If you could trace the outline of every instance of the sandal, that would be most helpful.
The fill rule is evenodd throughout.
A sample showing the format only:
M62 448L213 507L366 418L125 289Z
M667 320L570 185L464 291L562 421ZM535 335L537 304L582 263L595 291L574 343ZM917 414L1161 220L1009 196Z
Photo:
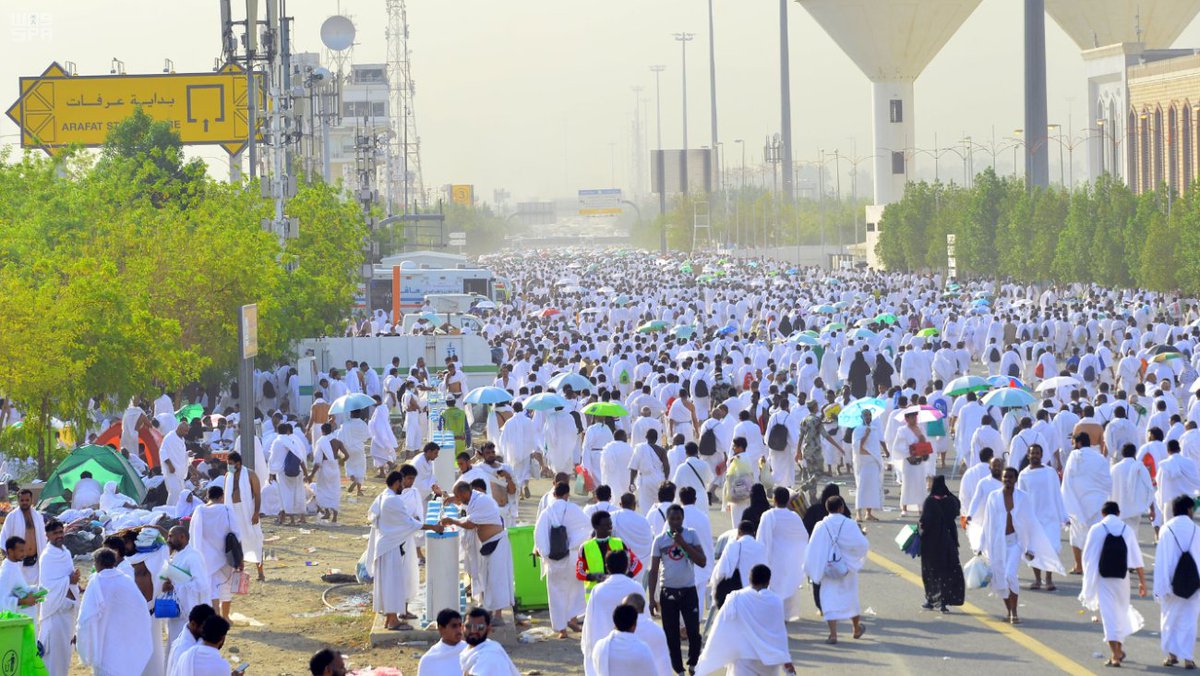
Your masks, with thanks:
M836 637L831 637L826 638L825 643L829 645L833 645L837 644L838 641Z
M1195 662L1191 660L1185 660L1184 665L1184 669L1189 670L1195 670L1196 666Z
M385 629L389 631L411 631L412 627L406 623L402 623L395 626L385 626Z
M865 633L865 626L860 625L853 631L853 638L857 640L861 638Z
M1015 625L1021 624L1022 622L1020 618L1015 615L1011 615L1009 620L1010 624Z
M1052 584L1047 584L1046 588L1045 586L1045 591L1049 592L1053 592L1057 590L1056 586Z
M1041 581L1035 581L1029 585L1028 589L1033 590L1041 590L1043 587Z
M1170 656L1163 660L1162 665L1164 667L1171 667L1176 666L1179 662L1176 657Z
M1118 668L1122 666L1121 662L1110 659L1105 663L1105 667L1116 667Z

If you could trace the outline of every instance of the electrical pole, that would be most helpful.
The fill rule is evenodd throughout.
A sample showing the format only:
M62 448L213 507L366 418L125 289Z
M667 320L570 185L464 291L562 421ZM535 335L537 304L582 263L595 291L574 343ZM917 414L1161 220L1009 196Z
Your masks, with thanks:
M356 196L361 206L368 232L364 246L364 259L362 273L364 288L365 309L368 317L372 311L373 266L375 259L375 245L372 237L374 226L371 210L376 198L375 183L377 171L376 161L379 148L379 141L369 123L369 119L364 118L362 127L356 126L355 146L356 156L357 191Z
M667 66L663 65L651 65L650 70L655 74L656 104L657 150L654 171L658 180L660 216L665 218L666 204L665 169L664 164L662 141L661 114L661 97L660 76ZM666 254L667 249L666 227L664 222L660 232L660 253Z
M788 24L788 0L780 0L780 44L781 106L781 127L782 153L781 162L783 166L783 188L786 199L790 202L794 200L794 179L792 163L792 139L790 93L790 66Z
M682 143L683 156L682 160L683 176L683 190L685 194L689 191L689 180L687 173L688 129L688 118L686 64L686 46L688 42L694 39L694 34L685 32L674 34L674 38L681 43L682 59Z
M715 42L713 0L708 0L710 80L711 131L711 147L714 154L714 166L720 167L720 151L718 137L717 91L715 61ZM718 190L722 188L723 177L718 169Z

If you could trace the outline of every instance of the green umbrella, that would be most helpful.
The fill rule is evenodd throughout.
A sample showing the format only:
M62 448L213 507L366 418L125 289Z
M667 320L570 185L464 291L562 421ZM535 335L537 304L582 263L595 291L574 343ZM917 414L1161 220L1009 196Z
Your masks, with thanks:
M933 328L926 328L917 333L918 336L923 337L935 337L941 334L937 329Z
M599 417L625 417L629 415L629 411L622 405L616 402L608 401L610 402L595 402L585 407L582 411L584 414Z
M682 325L672 328L671 332L676 338L685 339L692 337L695 332L695 327L688 325Z
M649 333L662 331L666 329L667 327L665 322L661 320L652 320L641 325L637 328L637 332L642 333Z
M806 335L815 338L819 338L820 334L813 330L809 329L801 332L802 335Z
M846 327L844 323L840 322L833 322L828 324L822 328L822 333L845 329Z
M189 422L194 419L202 417L204 414L204 409L202 405L198 404L188 404L175 413L177 419L181 422Z
M875 317L874 321L881 323L888 324L894 324L898 321L896 316L892 313L882 313Z

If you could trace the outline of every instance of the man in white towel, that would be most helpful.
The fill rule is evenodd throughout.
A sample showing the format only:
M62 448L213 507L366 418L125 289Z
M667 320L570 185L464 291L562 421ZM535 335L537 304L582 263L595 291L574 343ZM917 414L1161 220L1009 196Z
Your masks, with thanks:
M627 595L644 593L642 586L627 575L629 560L627 552L623 550L609 551L605 559L605 569L610 572L608 577L594 587L587 601L580 647L584 658L584 671L587 676L595 676L594 667L590 657L596 644L613 629L612 613Z
M1019 625L1018 606L1019 583L1018 574L1020 564L1023 559L1033 567L1045 571L1064 572L1056 550L1047 539L1034 511L1035 501L1026 493L1016 488L1018 471L1008 466L1003 472L1003 488L993 491L987 496L981 522L982 540L980 550L989 560L992 572L992 589L1004 600L1008 622Z
M806 574L813 583L820 585L820 608L829 628L828 644L837 644L837 621L851 620L853 627L853 638L860 639L865 632L861 617L858 584L858 573L866 561L869 545L866 537L850 517L842 496L830 496L825 503L828 514L814 529L805 552L804 567Z
M133 579L117 569L117 553L106 547L97 550L92 556L96 572L89 579L80 607L76 628L76 646L81 662L92 669L94 676L106 676L110 674L140 674L149 661L152 653L151 636L151 618L146 609L146 600Z
M1167 457L1158 464L1155 483L1157 489L1155 500L1157 511L1155 525L1164 522L1163 515L1170 513L1174 499L1181 496L1195 497L1200 490L1200 470L1194 460L1182 454L1180 442L1176 439L1166 441Z
M374 465L378 471L377 478L383 478L385 473L394 465L396 458L396 448L398 443L390 422L390 411L379 395L373 397L377 404L372 411L368 425L371 438L370 453Z
M796 673L790 657L783 599L769 589L772 573L768 566L759 564L749 570L749 587L731 593L717 614L695 672L704 676L729 665L733 674L755 676L775 676L781 669L788 673Z
M592 664L592 672L600 676L624 676L639 672L654 661L649 647L636 636L636 627L639 622L639 613L633 606L623 604L614 609L612 616L614 628L608 635L598 640L591 654L587 658Z
M1122 521L1131 528L1136 538L1140 524L1144 517L1151 509L1155 500L1155 491L1151 476L1145 464L1136 460L1137 446L1131 443L1118 447L1121 459L1112 466L1110 472L1112 480L1111 499L1117 503L1120 509Z
M197 507L193 514L190 525L190 540L203 557L205 568L209 575L210 600L213 607L222 617L228 618L236 575L242 571L244 564L235 567L231 566L226 554L227 536L232 533L241 541L242 535L238 521L231 507L223 503L224 491L219 485L210 485L208 489L208 503Z
M1144 597L1147 592L1144 575L1143 558L1134 533L1119 517L1120 511L1117 503L1108 500L1101 507L1102 520L1090 528L1085 541L1082 558L1084 568L1082 589L1079 598L1085 608L1099 614L1104 628L1104 638L1108 642L1111 654L1106 666L1119 667L1125 657L1122 644L1128 636L1138 631L1145 624L1141 614L1131 606L1129 570L1138 574L1138 595Z
M201 628L199 642L179 655L174 671L170 676L224 676L231 673L230 663L221 656L220 651L224 644L230 626L229 621L219 616L215 615L205 620Z
M38 585L38 557L46 550L47 538L45 531L45 523L43 515L32 508L33 497L31 489L22 489L18 495L18 509L9 513L0 530L0 543L5 541L14 534L25 540L25 555L22 570L27 586L32 587Z
M534 531L535 548L541 561L548 592L551 628L559 633L560 638L567 638L568 629L578 632L581 628L576 618L584 612L586 601L583 583L576 578L576 552L591 536L590 523L580 507L571 501L569 484L564 482L554 485L554 501L538 516Z
M1082 549L1089 529L1101 520L1100 510L1104 502L1108 500L1112 492L1112 480L1109 461L1096 450L1087 432L1078 432L1073 437L1073 450L1068 457L1064 470L1062 488L1063 503L1070 520L1070 542L1075 558L1075 566L1071 574L1082 574Z
M444 609L437 613L436 621L439 640L421 658L418 665L417 676L461 676L460 655L468 647L464 640L463 619L458 610Z
M675 676L671 663L669 648L666 641L664 630L652 618L647 611L645 597L640 593L632 593L622 599L620 604L633 606L639 614L639 620L634 633L650 650L653 656L654 669L653 676Z
M723 549L721 557L717 560L715 569L711 579L711 586L713 590L714 607L719 607L723 602L724 598L718 598L716 592L722 581L732 579L736 576L741 588L746 587L749 576L749 572L754 566L767 563L766 551L762 544L755 539L756 528L753 522L745 520L739 524L736 538Z
M0 566L0 610L23 613L35 621L37 616L37 608L32 593L25 581L22 569L26 544L25 539L13 534L4 541L5 557Z
M464 639L468 646L460 655L460 669L463 676L520 676L501 643L489 639L492 628L492 614L481 608L473 608L468 612L464 628Z
M62 523L53 519L45 525L47 544L38 561L40 585L47 590L47 595L38 608L40 614L37 623L38 639L46 649L43 659L50 676L66 676L70 666L77 606L81 595L78 585L81 573L75 568L71 552L65 548L65 530Z
M265 579L263 569L263 537L260 523L261 503L261 485L257 474L244 466L241 454L235 451L229 454L227 469L224 481L224 502L231 507L238 524L245 561L254 563L257 567L257 577L260 582ZM266 462L260 458L257 462Z
M168 561L159 575L163 580L164 591L173 592L180 607L179 617L168 619L168 644L172 644L184 633L193 609L200 606L208 607L211 612L216 612L209 604L213 598L210 578L204 556L191 542L189 531L184 526L174 526L168 533L167 542L170 553ZM199 632L199 624L194 628Z
M409 538L420 530L442 531L441 526L426 526L414 516L402 495L404 476L400 471L392 471L387 477L387 487L372 503L368 512L370 531L365 557L373 579L373 602L375 612L385 614L385 628L389 630L407 630L412 628L400 619L411 595L410 578L406 557L417 556Z
M306 497L305 486L306 466L305 459L307 454L300 446L298 439L292 434L292 426L288 423L281 423L277 429L278 433L271 445L269 452L269 469L278 486L281 505L277 523L282 526L285 515L289 517L289 525L295 525L299 516L299 524L306 524Z
M1027 457L1029 461L1028 465L1019 475L1016 488L1030 495L1033 501L1035 517L1042 528L1052 549L1057 552L1060 547L1062 529L1068 520L1061 496L1061 482L1055 469L1043 464L1044 450L1040 444L1034 443L1028 447ZM1051 571L1034 568L1035 581L1029 589L1036 590L1043 588L1042 575L1045 574L1045 588L1048 592L1056 590Z
M163 476L168 493L166 505L175 505L183 488L183 484L187 477L189 462L184 437L188 430L188 424L180 421L173 430L165 431L159 449L159 457Z
M1197 637L1197 619L1200 614L1200 591L1180 586L1189 572L1194 585L1200 558L1200 535L1193 519L1194 500L1187 496L1180 496L1173 501L1172 508L1173 517L1161 528L1154 558L1153 593L1161 605L1161 649L1166 656L1163 666L1175 666L1183 659L1185 668L1195 669L1194 648ZM1190 557L1189 571L1176 578L1185 551Z
M800 589L804 579L803 569L796 563L804 560L809 537L802 518L788 507L791 497L790 490L778 485L773 491L774 507L763 513L757 532L757 541L762 544L767 565L774 571L770 589L784 601L786 618L798 617L800 613Z
M189 613L180 615L187 621L183 629L169 647L167 665L167 676L174 676L180 658L186 651L200 642L202 628L207 620L216 614L212 607L206 603L201 603L192 608Z
M613 536L620 539L633 553L639 561L648 561L651 555L652 544L655 535L647 518L638 511L637 499L635 493L627 492L620 497L620 508L615 510L611 514ZM645 567L633 577L640 582L645 576Z

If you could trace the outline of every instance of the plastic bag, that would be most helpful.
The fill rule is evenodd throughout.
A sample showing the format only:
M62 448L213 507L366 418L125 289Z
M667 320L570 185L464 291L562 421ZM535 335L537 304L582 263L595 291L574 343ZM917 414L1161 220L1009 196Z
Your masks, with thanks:
M159 619L168 619L179 618L181 610L178 601L173 592L168 592L154 600L153 616Z
M373 577L370 572L369 562L367 560L367 551L364 551L360 557L356 565L356 578L360 584L368 584L373 582Z
M988 586L991 581L992 573L990 565L986 558L981 555L976 555L969 560L963 567L964 579L967 588L983 588Z

